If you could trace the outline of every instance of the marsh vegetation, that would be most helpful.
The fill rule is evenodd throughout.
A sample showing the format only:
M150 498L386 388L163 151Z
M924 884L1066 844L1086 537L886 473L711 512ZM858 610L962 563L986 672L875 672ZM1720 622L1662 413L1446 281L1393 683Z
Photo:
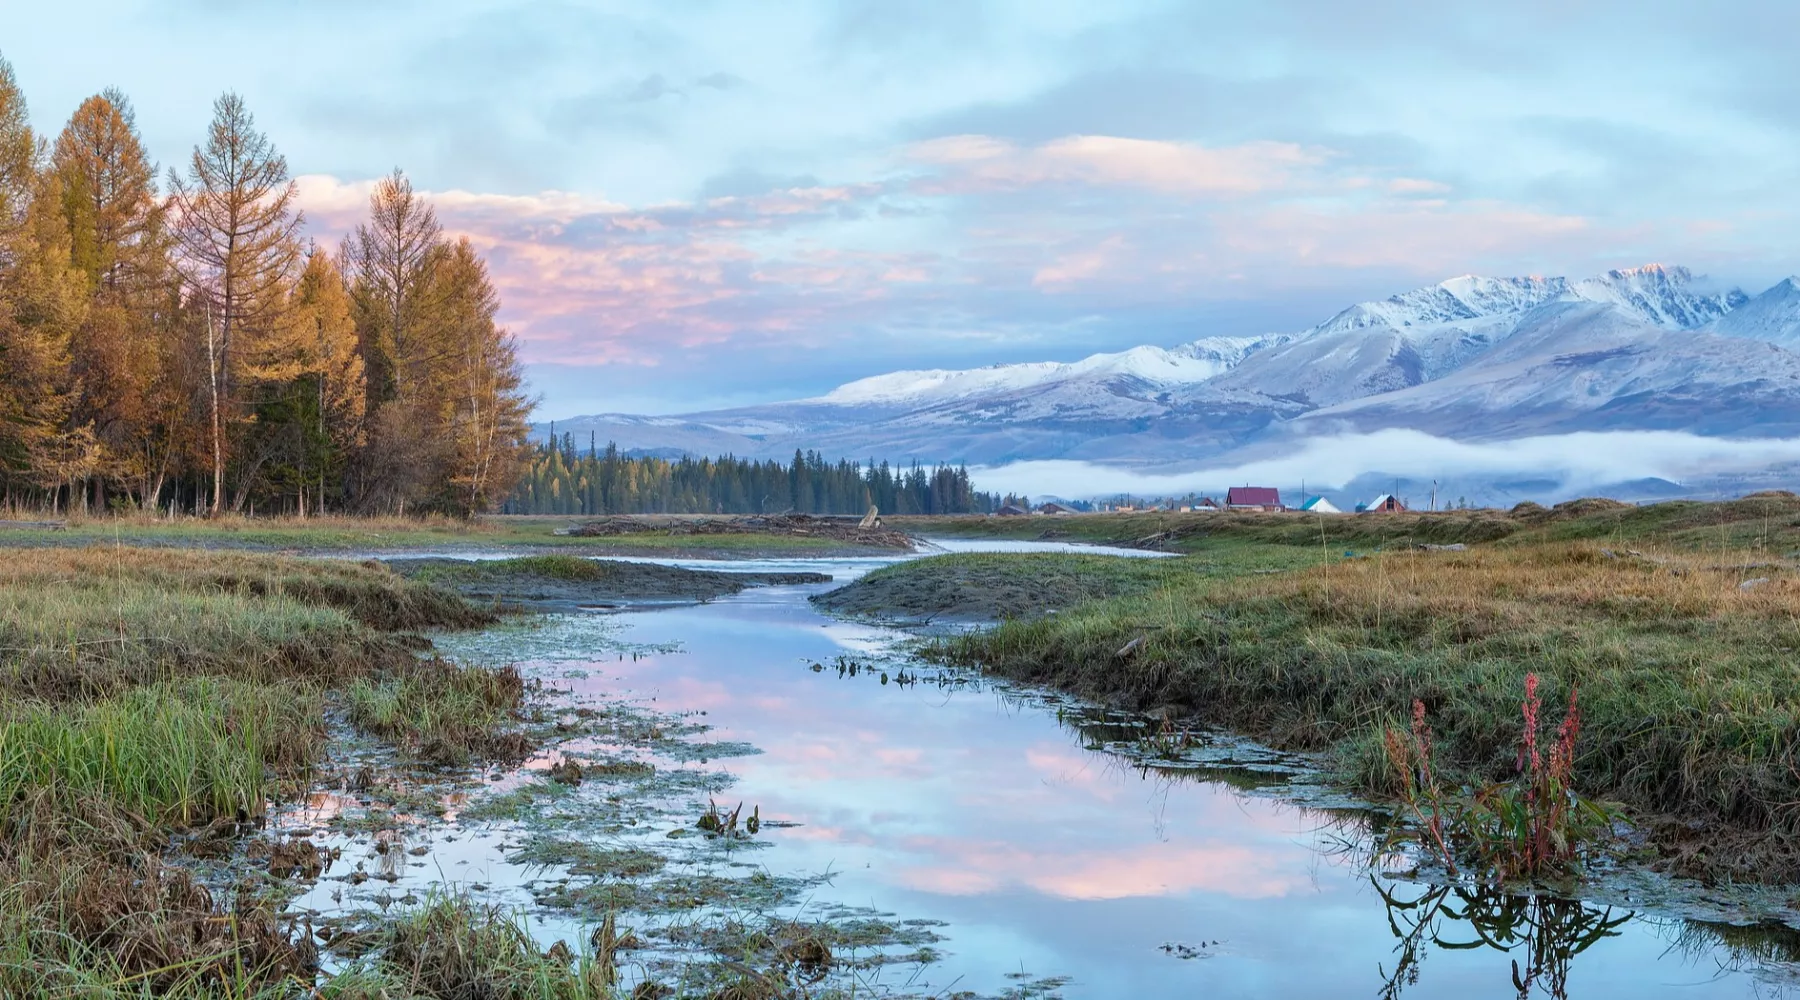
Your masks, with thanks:
M1796 701L1800 565L1785 553L1800 521L1800 497L1765 494L1728 504L1639 509L1592 501L1560 509L1386 517L1235 516L1169 531L1190 554L1155 566L1156 585L937 642L937 654L1018 680L1053 686L1136 708L1170 711L1289 747L1329 752L1346 779L1376 795L1402 792L1384 740L1389 727L1406 728L1415 701L1428 712L1446 782L1478 784L1517 773L1521 750L1518 705L1526 676L1540 677L1546 701L1563 702L1579 686L1583 725L1572 781L1581 794L1619 801L1663 850L1658 862L1688 873L1788 882L1800 877L1800 865L1786 846L1796 834ZM1054 558L1020 565L1022 581L1055 565ZM897 575L934 570L920 562L888 571ZM1236 572L1213 571L1225 559Z
M1368 854L1353 863L1388 901L1394 951L1381 967L1392 991L1419 989L1419 962L1478 932L1532 988L1557 996L1589 950L1647 930L1641 918L1566 899L1601 839L1613 872L1621 859L1708 877L1790 881L1791 713L1794 587L1777 497L1734 507L1754 520L1623 529L1619 508L1503 515L1526 526L1458 550L1419 547L1419 532L1324 547L1260 517L1179 540L1183 556L1128 560L1081 553L968 553L893 564L817 602L853 615L959 622L930 640L939 668L900 648L902 632L807 614L803 590L648 614L500 616L501 596L694 582L682 568L623 569L562 551L480 563L318 560L261 552L95 545L9 548L0 581L0 993L28 998L524 997L917 995L962 931L861 904L889 878L998 879L1001 895L1042 884L1113 897L1082 874L1100 827L1133 842L1141 821L1117 813L1118 791L1140 782L1190 810L1154 820L1181 877L1205 878L1214 837L1253 837L1242 878L1261 885L1266 850L1313 857L1314 828L1256 802L1350 803L1345 788L1400 809L1328 820ZM1654 933L1761 974L1791 961L1763 931L1678 920ZM930 853L1029 813L1034 853L977 840L972 858ZM1272 847L1206 810L1219 795L1283 832ZM1560 804L1615 803L1640 838L1569 822L1593 814ZM1170 940L1161 957L1195 961L1233 954L1218 930L1204 941ZM1042 728L1060 725L1087 764L1048 763ZM1060 996L1063 980L1030 975L987 994ZM778 564L702 584L805 583ZM875 860L837 889L839 851ZM486 857L494 876L457 878L457 858ZM1558 728L1578 685L1579 732ZM1064 690L1119 707L1104 711L1045 691ZM806 812L843 821L790 831ZM287 526L328 539L347 525ZM632 679L659 700L618 698ZM939 815L948 833L902 829ZM1522 768L1529 729L1542 765ZM830 758L829 775L790 765ZM1436 816L1446 849L1429 847Z

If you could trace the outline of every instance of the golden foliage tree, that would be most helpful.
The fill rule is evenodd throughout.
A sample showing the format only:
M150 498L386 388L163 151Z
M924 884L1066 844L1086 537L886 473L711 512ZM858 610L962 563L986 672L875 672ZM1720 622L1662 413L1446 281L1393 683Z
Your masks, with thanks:
M289 286L300 255L298 235L303 219L294 204L296 191L285 161L266 136L255 129L254 120L239 96L228 92L217 100L206 144L195 147L186 177L172 171L170 178L179 260L185 284L204 314L212 476L211 510L216 516L224 505L226 425L236 418L244 342L278 330Z
M370 199L370 220L359 226L346 248L361 345L369 378L371 440L363 477L365 502L372 507L403 510L409 502L463 515L491 507L511 490L520 469L529 407L512 340L495 322L499 303L485 264L466 238L448 243L432 210L398 170L378 184Z
M441 310L443 347L437 391L446 410L451 448L442 505L465 514L493 507L513 489L523 458L531 403L522 392L523 382L512 337L495 323L499 302L485 264L465 236L443 253L436 273L437 299Z
M71 343L71 358L80 393L72 419L76 425L91 426L101 445L101 472L105 477L135 479L144 491L152 455L156 452L153 385L166 367L167 326L158 308L169 278L163 207L157 197L153 169L144 151L129 101L117 89L85 99L56 140L51 162L62 187L63 212L71 237L71 263L85 275L91 292L87 316ZM103 502L106 488L101 477L92 481L96 504Z
M512 488L519 468L528 410L514 344L496 320L500 303L482 258L467 241L447 241L430 205L398 170L377 185L368 220L346 239L338 256L300 246L302 219L287 164L234 93L217 99L210 128L181 173L171 169L163 202L127 97L111 89L83 100L50 147L35 136L11 65L0 61L0 502L80 506L127 502L155 509L244 507L309 512L335 507L472 513L490 508Z

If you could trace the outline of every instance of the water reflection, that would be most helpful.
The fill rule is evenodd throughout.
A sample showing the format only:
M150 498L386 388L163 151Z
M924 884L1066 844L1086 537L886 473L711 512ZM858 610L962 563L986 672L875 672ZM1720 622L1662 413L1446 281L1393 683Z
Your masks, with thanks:
M1605 938L1617 937L1636 914L1550 896L1510 894L1490 889L1447 886L1386 885L1372 876L1369 882L1385 904L1387 921L1397 941L1395 967L1386 976L1380 995L1391 1000L1419 983L1423 964L1432 947L1445 951L1491 949L1510 956L1511 982L1521 1000L1536 992L1560 1000L1568 996L1569 975L1574 959Z
M786 825L764 831L755 864L777 874L835 873L808 905L851 904L948 924L942 952L924 977L948 990L1000 991L1010 970L1071 977L1067 997L1202 995L1311 998L1342 995L1470 998L1500 995L1741 997L1767 994L1793 951L1745 929L1649 920L1593 904L1417 885L1378 874L1344 844L1370 841L1369 814L1301 806L1269 792L1304 791L1329 804L1328 788L1310 782L1307 761L1230 738L1015 689L908 659L888 629L821 618L805 603L805 588L770 588L699 607L612 616L624 639L647 651L640 659L594 656L572 671L569 654L545 655L539 677L560 687L645 698L661 711L706 713L709 741L744 741L765 753L716 762L737 779L727 797ZM579 652L587 634L572 626L566 644ZM555 624L547 624L537 648L555 645Z

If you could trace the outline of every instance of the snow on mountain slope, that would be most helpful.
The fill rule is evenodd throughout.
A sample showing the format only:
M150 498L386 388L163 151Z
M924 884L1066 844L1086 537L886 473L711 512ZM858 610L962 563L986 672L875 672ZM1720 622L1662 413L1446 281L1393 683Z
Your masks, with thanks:
M1760 342L1693 331L1649 327L1605 304L1561 301L1543 307L1502 346L1442 379L1313 410L1295 421L1291 433L1322 433L1325 427L1364 429L1399 426L1462 439L1498 439L1553 430L1671 427L1725 434L1758 424L1789 431L1800 417L1800 355Z
M1598 308L1634 329L1688 329L1716 319L1748 299L1740 292L1712 293L1697 289L1694 276L1684 268L1647 267L1618 270L1572 283L1563 278L1487 278L1465 276L1375 302L1354 305L1278 349L1263 352L1214 382L1219 388L1246 391L1326 407L1440 380L1508 342L1543 313L1577 305Z
M1584 300L1612 305L1653 325L1667 329L1691 329L1716 319L1747 301L1748 297L1738 289L1709 294L1697 288L1694 276L1688 269L1651 264L1644 267L1612 271L1576 282L1569 290L1573 296Z
M1401 329L1426 327L1516 313L1570 293L1565 279L1536 277L1495 279L1467 275L1377 301L1356 304L1301 335L1302 339L1378 328Z
M1789 277L1708 324L1707 330L1723 335L1763 341L1789 347L1800 345L1800 278Z
M1683 268L1649 265L1586 278L1465 276L1346 309L1305 331L1283 335L1208 338L1171 348L1145 346L1073 361L1001 365L981 369L904 371L854 381L816 398L668 418L597 417L558 422L558 430L590 431L629 448L681 448L775 457L812 447L832 456L965 461L975 464L1064 457L1103 462L1197 462L1258 448L1280 448L1319 433L1405 428L1461 439L1492 439L1579 429L1679 429L1728 435L1800 434L1800 351L1800 299L1800 279L1789 279L1755 297L1712 288Z
M1156 386L1203 382L1229 369L1273 338L1215 337L1169 349L1146 345L1115 353L1099 353L1069 364L1051 362L998 365L978 369L901 371L850 382L808 402L841 405L935 404L958 399L969 399L1084 378L1129 377Z

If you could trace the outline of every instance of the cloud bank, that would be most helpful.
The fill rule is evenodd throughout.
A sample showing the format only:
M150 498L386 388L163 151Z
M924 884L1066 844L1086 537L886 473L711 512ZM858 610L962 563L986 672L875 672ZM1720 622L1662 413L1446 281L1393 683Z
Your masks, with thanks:
M1423 481L1488 481L1521 480L1556 483L1546 494L1571 495L1595 488L1649 478L1680 482L1711 476L1751 473L1782 463L1800 462L1800 438L1734 440L1668 431L1583 432L1523 438L1500 442L1465 442L1397 428L1366 434L1312 439L1285 454L1169 472L1154 472L1070 461L1033 461L970 470L981 489L1078 498L1106 497L1124 494L1159 496L1222 492L1227 486L1249 484L1289 487L1304 481L1311 490L1338 491L1364 475L1377 475Z

